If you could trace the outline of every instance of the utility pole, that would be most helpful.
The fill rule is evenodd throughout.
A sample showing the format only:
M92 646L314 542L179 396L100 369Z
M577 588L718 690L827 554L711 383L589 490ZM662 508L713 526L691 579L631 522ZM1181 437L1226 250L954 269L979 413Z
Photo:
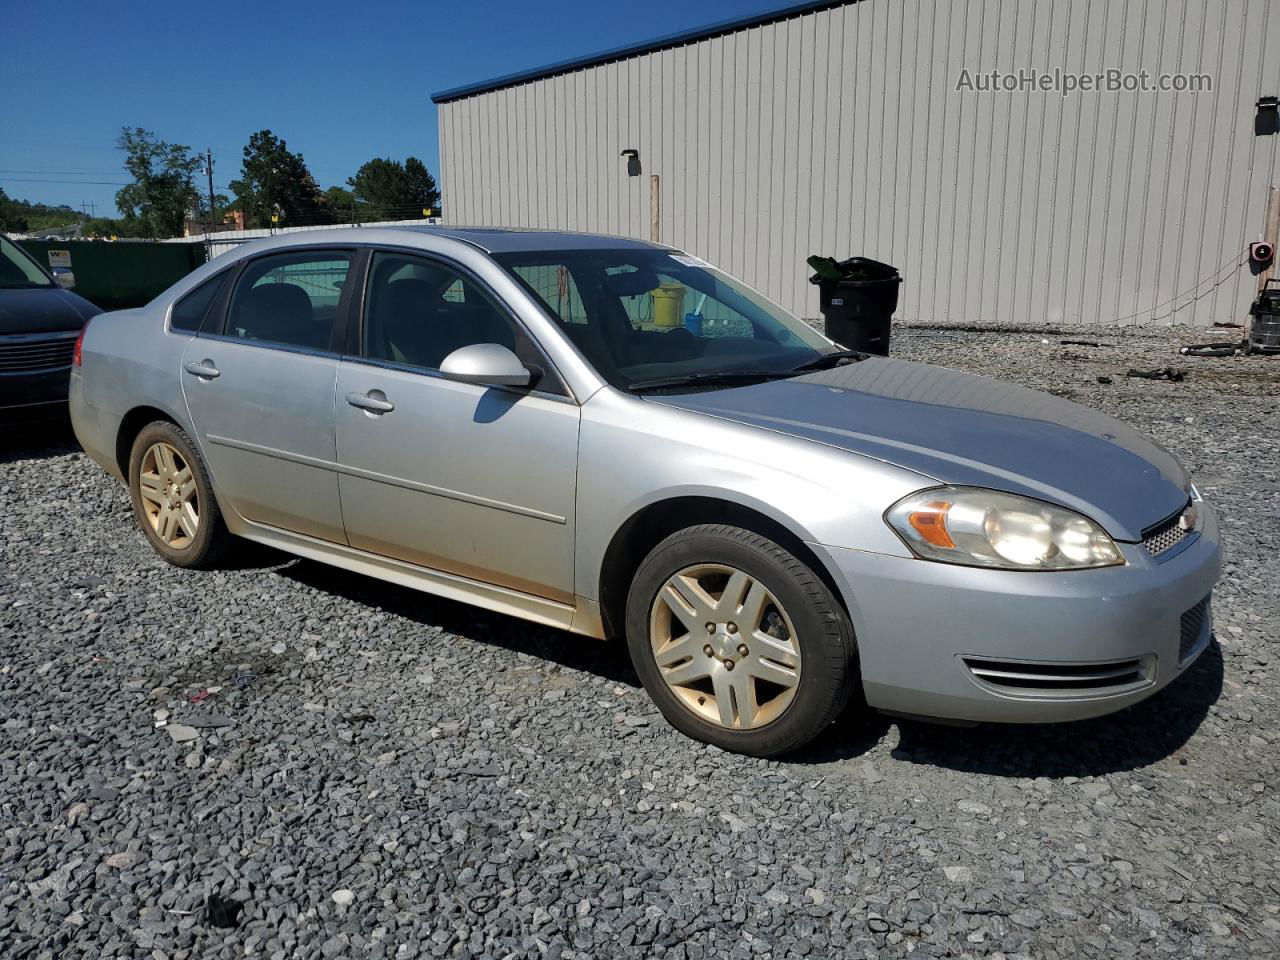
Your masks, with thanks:
M214 195L213 176L213 167L211 149L206 149L206 169L208 180L209 225L209 233L214 232L214 226L216 222L216 215Z

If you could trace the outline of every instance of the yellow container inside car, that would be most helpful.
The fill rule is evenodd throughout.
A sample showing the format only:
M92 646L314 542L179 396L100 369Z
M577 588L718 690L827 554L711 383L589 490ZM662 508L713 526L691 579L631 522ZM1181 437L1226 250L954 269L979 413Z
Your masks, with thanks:
M679 326L683 321L683 302L686 290L685 286L681 284L663 284L649 292L653 302L652 316L654 325L660 327L672 327Z

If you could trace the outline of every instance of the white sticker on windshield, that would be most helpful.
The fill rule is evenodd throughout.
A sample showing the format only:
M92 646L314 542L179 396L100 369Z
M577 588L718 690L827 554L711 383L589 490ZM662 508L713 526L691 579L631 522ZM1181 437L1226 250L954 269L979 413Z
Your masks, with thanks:
M671 253L670 258L683 265L693 267L709 267L708 263L693 255Z

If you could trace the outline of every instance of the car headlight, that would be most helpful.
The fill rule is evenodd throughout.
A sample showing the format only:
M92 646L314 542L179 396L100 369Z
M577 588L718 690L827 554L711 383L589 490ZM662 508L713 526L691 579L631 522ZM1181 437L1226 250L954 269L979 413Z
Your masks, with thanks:
M1060 570L1094 568L1125 563L1123 557L1113 540L1099 525L1076 512L1035 499L980 488L951 486L922 490L903 499L888 510L885 519L917 556L926 559L965 565L1017 570Z

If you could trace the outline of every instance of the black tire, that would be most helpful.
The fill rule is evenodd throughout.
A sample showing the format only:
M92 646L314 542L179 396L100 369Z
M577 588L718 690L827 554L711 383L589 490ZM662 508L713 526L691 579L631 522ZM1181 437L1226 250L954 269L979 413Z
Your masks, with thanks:
M155 551L168 562L181 567L203 569L213 567L226 553L233 538L226 528L218 506L204 461L187 433L170 421L153 421L144 427L135 438L130 455L128 476L130 497L139 527ZM155 530L144 506L140 479L143 461L149 449L158 442L164 442L177 451L190 469L196 486L199 520L194 536L178 548L166 542Z
M676 532L657 545L639 566L629 591L626 615L626 636L632 660L643 685L667 720L687 736L733 752L760 757L773 757L796 750L821 733L845 708L859 683L855 635L846 612L828 587L807 565L775 542L749 531L726 525L701 525ZM675 573L700 564L718 564L738 569L762 584L785 609L793 625L801 657L799 681L789 704L773 721L751 729L735 729L707 720L685 704L664 679L654 655L650 632L650 613L661 589Z

